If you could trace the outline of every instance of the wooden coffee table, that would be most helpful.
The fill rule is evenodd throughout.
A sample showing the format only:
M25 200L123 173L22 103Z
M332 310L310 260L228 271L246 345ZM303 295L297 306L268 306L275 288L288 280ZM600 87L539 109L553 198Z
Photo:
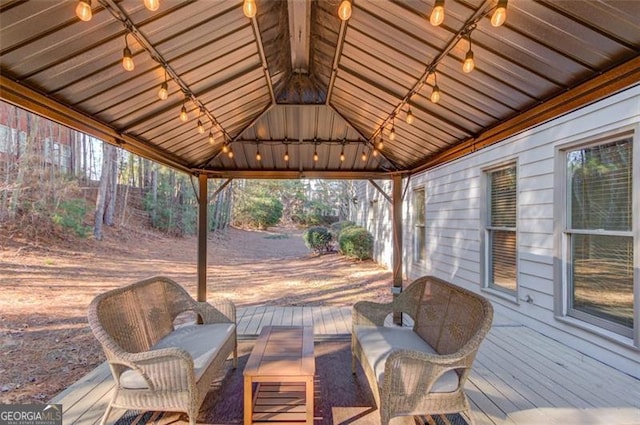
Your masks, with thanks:
M248 425L272 422L304 423L313 425L314 415L314 380L315 368L313 328L297 326L286 327L282 326L264 326L251 353L244 371L244 425ZM254 391L254 383L258 383Z

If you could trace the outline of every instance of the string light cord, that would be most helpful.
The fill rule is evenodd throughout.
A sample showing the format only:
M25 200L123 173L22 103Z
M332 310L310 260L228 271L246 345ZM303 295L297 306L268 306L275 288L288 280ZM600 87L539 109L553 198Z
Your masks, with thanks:
M136 40L136 41L143 49L149 53L150 57L164 69L168 76L180 89L184 93L186 98L190 99L194 104L196 108L203 111L203 116L206 116L213 126L217 128L223 135L223 141L232 139L230 135L192 91L189 87L163 57L138 29L118 3L113 0L98 0L98 3L102 5L114 18L122 23L127 33ZM180 104L184 103L181 99Z
M486 0L484 6L477 9L476 11L453 36L443 50L430 62L426 65L425 70L417 80L415 84L387 116L367 140L368 144L374 145L375 140L389 125L414 95L418 94L427 82L427 78L431 73L435 73L438 65L457 45L461 39L467 37L469 33L476 29L478 22L493 12L496 8L494 0Z

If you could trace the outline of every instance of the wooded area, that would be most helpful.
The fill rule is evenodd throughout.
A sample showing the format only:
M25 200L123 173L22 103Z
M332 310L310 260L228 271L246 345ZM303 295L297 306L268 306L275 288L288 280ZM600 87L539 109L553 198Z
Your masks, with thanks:
M80 237L92 236L98 241L104 237L103 226L148 226L174 236L196 234L198 179L153 162L4 102L0 102L0 171L2 178L0 188L0 221L9 232L35 239L60 232L72 232ZM231 224L243 227L265 228L282 222L305 225L324 224L346 218L352 193L351 182L308 180L241 180L229 182L214 198L214 194L226 181L213 179L209 184L209 230L214 231L224 229Z

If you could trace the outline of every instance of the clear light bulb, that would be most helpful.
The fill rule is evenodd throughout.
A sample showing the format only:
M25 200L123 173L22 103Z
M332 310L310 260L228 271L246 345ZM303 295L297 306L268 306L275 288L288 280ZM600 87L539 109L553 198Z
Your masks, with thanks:
M230 149L229 145L225 142L223 145L222 150L223 153L227 153L231 150Z
M366 151L365 153L364 150L361 156L361 160L363 161L366 161L367 159Z
M382 150L384 146L383 140L381 136L378 142L377 147L378 150Z
M343 162L345 161L345 155L343 151L342 151L340 155L340 161Z
M257 161L261 161L262 157L259 151L258 151L256 155L256 159Z
M188 114L185 106L183 103L180 114L180 119L182 122L186 122L188 119Z
M77 5L75 11L78 18L86 22L91 20L92 16L92 11L91 7L90 0L80 0Z
M166 100L168 97L168 84L166 81L161 84L161 88L159 90L158 95L161 100Z
M227 152L229 158L233 158L234 156L234 154L230 147L229 148L228 154Z
M395 128L393 125L389 134L389 139L390 141L394 141L396 136Z
M339 17L342 21L346 21L350 19L352 13L352 9L351 2L348 0L343 0L340 4L338 9L338 13Z
M473 70L475 66L474 59L474 55L470 48L470 50L466 53L465 58L463 65L463 70L465 73L469 73Z
M405 120L407 124L411 125L413 124L415 119L414 115L413 115L410 107L409 107L406 115Z
M208 140L211 145L214 145L215 143L215 138L212 131L210 131L208 136Z
M506 14L507 0L499 0L497 7L492 16L491 21L492 26L497 27L503 25L506 19Z
M135 67L131 51L128 47L125 47L123 51L123 57L122 62L123 68L127 71L133 71Z
M284 161L289 161L290 157L289 159L289 154L287 150L284 155Z
M257 7L255 1L256 0L244 0L243 9L244 15L248 18L254 18L257 12Z
M430 21L431 25L436 26L441 25L444 20L445 15L444 4L444 0L436 0L435 4L430 17Z
M437 85L434 85L432 92L430 96L430 99L432 103L438 103L438 102L440 99L440 91Z
M375 149L372 151L372 155L375 157L377 157L379 153L377 149Z
M160 3L159 5L159 0L144 0L144 4L147 9L151 11L156 11L159 9Z
M197 128L199 133L202 134L205 132L205 129L201 121L199 119L197 122Z
M313 159L315 163L316 162L319 160L319 154L318 156L317 152L314 151Z

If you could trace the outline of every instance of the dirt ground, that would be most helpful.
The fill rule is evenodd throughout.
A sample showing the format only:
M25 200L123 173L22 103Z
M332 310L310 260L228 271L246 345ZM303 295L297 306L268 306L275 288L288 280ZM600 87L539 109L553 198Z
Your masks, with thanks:
M110 231L104 241L74 240L32 243L4 234L0 231L0 365L0 403L38 403L47 401L102 362L105 358L86 323L86 310L93 297L102 292L154 275L167 275L182 284L195 296L196 290L196 237L176 239L148 232ZM208 246L208 297L224 296L234 301L238 307L256 305L294 306L307 305L350 305L361 299L384 301L390 299L389 289L392 273L372 262L356 262L335 254L313 256L305 246L299 230L279 228L268 232L261 232L232 229L210 238Z

